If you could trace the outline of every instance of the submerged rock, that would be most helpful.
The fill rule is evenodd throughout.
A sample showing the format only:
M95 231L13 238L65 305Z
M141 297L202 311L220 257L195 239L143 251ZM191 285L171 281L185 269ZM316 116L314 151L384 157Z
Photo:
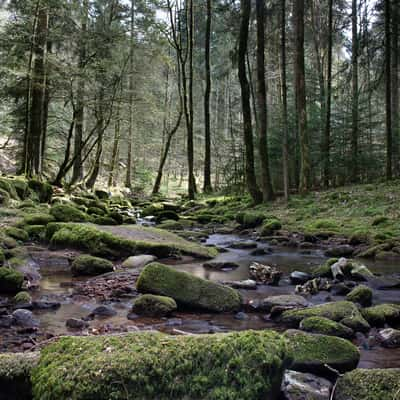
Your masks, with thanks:
M177 309L177 305L174 299L170 297L154 295L150 294L144 294L137 298L133 303L132 312L140 315L156 317L162 317L166 316L170 314Z
M284 376L281 388L283 400L330 400L330 396L333 384L328 380L309 373L303 373L291 370L287 370Z
M331 371L333 369L341 373L355 369L360 359L360 354L356 346L346 339L330 336L318 334L311 334L295 330L290 330L285 332L285 336L289 339L290 346L293 352L293 362L291 369L302 372L309 372L326 376L336 375Z
M103 317L111 317L116 315L118 313L110 306L103 305L96 307L89 315L89 317L96 317L94 316Z
M334 400L394 400L399 398L400 388L400 369L357 369L344 375L345 376L339 378L335 392Z
M276 267L266 265L255 262L253 262L249 267L250 278L254 279L258 283L272 285L278 285L281 278L282 274Z
M179 304L189 307L202 309L217 312L232 311L236 311L240 308L241 302L241 296L237 291L229 287L205 280L185 272L178 271L170 267L157 263L153 263L146 266L140 275L137 284L137 291L144 293L148 293L171 297Z

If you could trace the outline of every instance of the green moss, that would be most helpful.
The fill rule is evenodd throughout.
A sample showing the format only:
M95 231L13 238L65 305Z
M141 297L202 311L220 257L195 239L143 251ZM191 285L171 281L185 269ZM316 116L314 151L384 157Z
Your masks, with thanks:
M94 218L93 217L92 221L94 224L101 225L118 225L117 221L115 221L112 217L106 216L98 216Z
M335 400L395 400L399 398L400 392L400 369L357 369L347 373L342 377L338 381L335 393Z
M29 225L25 227L30 239L34 240L38 240L40 241L44 239L45 238L46 226L44 225Z
M347 326L349 325L343 321L345 318L354 319L354 323L359 322L359 326L350 327L355 331L364 330L365 325L369 325L364 321L360 312L354 303L347 301L339 301L337 302L327 303L306 308L299 310L290 310L283 313L281 317L281 321L291 326L297 327L303 319L314 316L326 318L336 322L340 322Z
M124 216L122 215L117 211L110 211L109 213L108 211L107 217L112 218L118 225L123 224L124 220ZM129 216L131 225L136 223L136 218L132 216Z
M332 275L331 266L339 260L336 258L332 258L328 260L325 263L320 266L313 269L312 273L314 277L323 277L332 278Z
M54 217L56 221L61 222L84 222L87 220L87 216L85 213L70 205L64 204L60 204L53 206L50 210L50 214Z
M362 306L370 306L372 302L373 295L373 291L368 287L364 285L360 285L356 287L349 293L348 293L346 297L348 301L349 301L360 304Z
M11 198L15 200L19 200L19 198L16 190L12 183L12 180L7 178L0 177L0 189L1 189L8 193Z
M28 240L30 238L29 237L28 233L24 230L19 228L13 227L7 227L4 231L8 236L16 240L21 241L23 242Z
M21 291L16 294L13 299L13 302L18 305L19 304L27 304L31 303L32 299L29 293L25 291Z
M375 218L374 218L372 222L372 226L375 226L387 223L390 220L386 217L384 216L380 216Z
M160 296L149 294L139 296L134 302L133 305L133 311L138 314L148 316L162 317L170 314L177 309L177 305L174 299L169 297L164 296Z
M81 255L74 259L71 268L73 274L77 276L86 275L97 275L113 271L113 264L109 261L101 258L88 255Z
M164 210L166 211L162 211L157 214L157 218L156 218L159 223L165 220L173 220L177 221L179 220L179 216L175 211L169 210Z
M267 236L271 235L277 230L281 229L283 227L282 226L281 222L277 219L269 219L263 223L261 230L261 235L263 236Z
M101 208L97 207L90 207L87 209L87 213L90 215L94 215L103 216L105 214L105 210Z
M17 293L21 290L24 278L23 274L11 268L4 267L0 267L0 293Z
M0 248L0 267L4 264L5 258L4 252L3 249Z
M370 325L375 326L383 326L386 324L396 324L400 322L400 305L394 304L382 304L371 307L362 309L362 313L363 317L367 320Z
M12 184L14 187L17 193L19 198L23 200L27 198L29 196L30 192L27 180L26 180L23 178L15 178L13 179L12 180Z
M351 338L354 334L353 330L342 324L323 317L309 317L302 320L300 324L300 329L308 332L322 334L330 336L336 336L346 338Z
M32 390L30 378L31 372L38 362L39 358L39 353L16 353L10 354L4 353L6 354L0 354L0 376L1 398L5 399L32 400Z
M48 182L44 182L34 179L30 179L28 183L29 188L37 194L38 198L41 203L50 203L52 197L53 191L52 187Z
M333 372L327 369L326 365L342 373L356 368L360 358L360 352L351 342L345 339L331 336L315 334L310 334L299 331L288 331L284 334L289 340L290 345L294 359L291 369L307 372L326 374L330 375Z
M254 212L242 212L244 213L239 213L236 218L236 220L243 228L248 229L254 228L262 224L266 216L262 213Z
M337 231L339 228L337 221L336 221L332 219L317 219L307 226L309 232L313 232L322 230L333 231Z
M1 188L0 189L0 205L4 207L8 205L10 201L10 196L8 192Z
M168 220L164 221L156 227L160 228L158 229L173 230L181 230L188 229L192 228L194 224L193 221L180 219L179 221Z
M43 350L38 368L33 373L32 379L35 398L43 400L59 400L63 399L80 400L88 399L107 400L127 400L131 399L162 400L178 400L189 399L218 400L239 399L243 400L272 399L278 395L283 372L290 360L286 342L278 333L265 331L261 332L247 331L240 333L173 337L157 333L132 334L116 337L110 336L81 338L77 337L62 338L56 343Z
M178 304L194 308L198 308L216 312L231 311L235 311L239 309L241 304L241 298L238 292L231 288L199 278L185 272L178 271L170 267L157 263L153 263L146 266L141 273L137 282L137 291L144 293L149 293L171 297L176 300Z
M39 213L36 213L32 214L28 214L24 215L24 223L28 225L46 225L51 222L55 222L55 218L51 215L49 214Z

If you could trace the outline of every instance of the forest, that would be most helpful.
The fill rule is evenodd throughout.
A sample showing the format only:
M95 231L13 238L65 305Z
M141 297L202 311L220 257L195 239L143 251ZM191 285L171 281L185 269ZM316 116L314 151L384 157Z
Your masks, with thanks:
M400 3L395 0L0 0L0 400L400 400L400 118L399 45Z

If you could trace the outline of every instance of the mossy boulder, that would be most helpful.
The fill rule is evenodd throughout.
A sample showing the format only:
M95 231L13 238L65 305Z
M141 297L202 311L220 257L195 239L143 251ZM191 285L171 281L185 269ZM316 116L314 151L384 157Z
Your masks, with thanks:
M158 223L160 223L165 220L171 220L178 221L179 219L179 215L174 211L170 210L166 210L159 213L157 215L156 219Z
M4 231L8 236L18 241L24 242L28 240L29 240L29 236L27 232L23 229L14 227L7 227Z
M298 327L302 320L309 317L322 317L337 322L339 322L349 327L355 331L359 331L364 332L369 329L369 325L364 319L356 305L354 303L347 301L339 301L337 302L327 303L306 308L299 310L290 310L283 313L280 319L282 322L293 327Z
M93 223L99 225L109 225L113 226L114 225L118 225L117 221L115 221L112 217L106 216L97 216L92 219L92 221Z
M54 222L55 220L54 216L50 215L51 214L39 213L34 213L32 214L28 214L24 215L24 223L28 225L46 225L51 222Z
M5 259L5 255L3 249L0 248L0 268L4 263Z
M61 222L85 222L87 219L87 214L78 209L77 208L67 204L58 204L53 206L50 210L50 214L54 217L56 221Z
M331 266L337 262L339 260L336 258L329 258L325 263L320 266L317 267L312 270L312 275L315 277L321 277L332 278L332 275Z
M242 212L236 215L236 221L240 224L242 228L247 229L254 228L262 224L265 218L265 215L261 213L255 212Z
M87 209L87 213L90 215L95 215L102 216L104 215L106 211L104 209L97 207L90 207Z
M334 398L336 400L394 400L399 398L400 390L400 369L357 369L347 373L338 380Z
M168 336L158 333L129 334L124 336L78 337L66 337L42 350L39 366L34 370L32 378L34 398L48 400L72 399L123 400L147 399L167 400L194 400L239 399L243 400L266 399L277 399L284 370L290 362L290 354L286 340L279 334L269 331L246 331L239 333L187 336Z
M175 299L177 303L187 307L201 309L216 312L223 312L236 311L240 308L241 302L241 298L238 292L231 288L197 277L185 272L178 271L172 268L159 263L151 263L145 267L141 273L137 282L137 290L142 293L148 293L171 297Z
M32 298L29 293L25 291L20 291L22 292L19 292L14 296L13 301L16 305L26 304L30 304L32 302Z
M300 329L307 332L311 333L315 333L322 334L330 336L336 336L348 339L353 337L354 333L352 329L342 324L323 317L309 317L304 319L300 323Z
M347 294L346 299L349 301L360 304L361 306L366 307L370 306L372 304L373 292L370 288L364 285L357 285L351 292Z
M12 183L12 180L8 178L0 177L0 189L1 189L8 193L11 198L15 200L19 200L19 197L15 188Z
M30 377L32 371L39 361L39 353L32 352L30 353L8 353L0 354L0 400L10 400L14 399L23 400L32 400L32 387Z
M38 198L41 203L50 203L53 193L53 189L51 185L47 182L43 182L36 179L32 179L28 181L28 185L31 190L37 194Z
M110 211L107 215L107 217L109 217L113 219L119 225L123 224L124 222L124 217L120 212L116 211ZM131 216L129 217L131 218L130 223L136 224L136 221L135 217Z
M139 297L135 300L133 304L132 311L140 315L155 317L162 317L166 316L170 314L177 309L177 305L174 299L169 297L149 294L144 294Z
M0 189L0 206L2 206L4 207L8 205L10 201L10 196L8 192L1 188Z
M45 238L46 226L44 225L27 225L25 228L28 234L30 239L35 240L42 240Z
M400 305L394 304L381 304L372 307L364 308L362 312L363 317L367 320L370 325L375 326L384 326L385 324L394 325L400 323Z
M101 258L88 255L81 255L74 259L71 269L73 274L76 276L91 276L98 275L113 271L113 264L109 261Z
M282 226L281 222L277 219L269 219L265 221L264 222L261 229L261 236L267 236L271 235L276 231L282 228Z
M11 268L4 267L0 267L0 293L13 294L17 293L21 290L24 278L23 274Z
M318 334L311 334L295 330L290 330L285 332L285 336L288 338L294 359L290 368L297 371L314 373L318 375L331 376L333 371L327 367L329 367L342 373L356 368L360 358L360 351L349 341L342 338Z

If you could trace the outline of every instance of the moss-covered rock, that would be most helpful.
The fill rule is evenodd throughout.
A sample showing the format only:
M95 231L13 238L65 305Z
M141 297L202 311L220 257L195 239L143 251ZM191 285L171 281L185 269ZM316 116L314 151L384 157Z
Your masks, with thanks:
M371 307L362 309L362 313L363 317L367 320L370 325L375 326L383 326L386 324L392 325L400 323L400 305L394 304L382 304Z
M29 293L25 291L20 291L22 292L19 292L14 296L13 301L16 305L24 304L28 304L32 302L32 298Z
M8 205L10 201L10 196L8 192L3 189L0 188L0 206L2 206L4 207Z
M30 239L35 240L42 240L45 238L46 226L44 225L27 225L25 228L28 234Z
M159 317L167 316L177 309L177 305L174 299L169 297L149 294L144 294L139 297L134 301L132 311L140 315Z
M372 304L373 292L370 288L364 285L358 285L358 286L354 288L351 292L347 294L346 298L347 300L352 302L357 303L364 307L370 306Z
M322 334L332 336L336 336L349 339L354 336L353 330L346 326L342 324L323 317L310 317L303 319L300 323L300 329L307 332L314 333Z
M24 223L28 225L46 225L51 222L54 222L55 220L54 216L50 215L51 214L39 213L34 213L32 214L28 214L24 215Z
M178 221L179 219L179 215L174 211L170 210L166 210L159 213L157 215L156 219L158 223L160 223L165 220L173 220Z
M247 229L254 228L262 224L265 218L265 215L261 213L253 212L241 212L243 213L238 213L236 217L236 221L240 224L242 228Z
M54 206L50 210L50 214L54 217L56 221L61 222L85 222L87 219L87 214L72 206L67 204L59 204Z
M266 399L277 399L283 372L290 361L290 355L287 349L287 343L282 336L270 331L247 331L241 333L189 336L168 336L157 333L130 334L125 336L79 337L62 338L56 343L43 350L38 368L33 373L34 398L45 400L59 400L63 399L132 400L137 399L156 400L195 400L238 399L243 400Z
M4 231L8 236L16 240L23 242L27 241L29 239L29 235L28 234L24 229L13 227L7 227Z
M106 216L97 216L92 219L92 221L93 223L99 225L109 225L113 226L114 225L118 225L117 221L115 221L112 217Z
M41 203L50 203L53 194L53 190L51 185L47 182L43 182L35 179L30 179L28 183L29 188L37 194L38 198Z
M0 248L0 267L3 266L5 259L5 255L3 249Z
M95 215L102 216L104 215L106 211L104 209L97 207L90 207L87 209L87 213L90 215Z
M347 373L342 377L339 378L335 392L334 400L394 400L399 398L400 390L400 369L357 369Z
M14 353L10 354L6 353L4 354L0 354L0 386L1 390L0 395L0 399L5 400L10 400L14 399L23 400L32 400L32 389L30 377L31 372L38 362L39 358L39 353Z
M320 266L313 269L312 273L314 277L321 277L332 278L332 275L331 266L337 262L339 260L336 258L330 258L330 259Z
M310 372L319 375L332 375L332 371L327 366L336 370L341 373L352 370L356 368L360 358L360 354L356 346L346 339L331 336L316 334L311 334L300 331L293 330L285 331L285 335L289 340L290 346L292 350L294 360L290 368L302 372Z
M282 225L280 221L277 219L269 219L265 221L264 222L261 229L261 236L267 236L271 235L276 231L280 229L281 229Z
M298 327L302 320L309 317L323 317L336 322L340 322L345 325L348 326L355 331L359 331L364 332L369 327L367 321L365 321L360 312L354 303L347 301L338 301L340 302L335 302L318 305L299 310L290 310L283 313L280 319L283 323L287 324L293 327ZM349 326L351 320L353 326Z
M81 275L92 276L102 274L113 271L113 264L109 261L101 258L88 255L81 255L74 259L71 269L73 274L76 276L83 276Z
M0 293L14 294L19 292L21 290L24 278L23 274L11 268L4 267L0 267Z
M110 211L107 215L107 217L111 218L119 225L123 224L124 222L124 217L120 212L116 211ZM128 216L131 218L130 223L132 224L136 224L136 218L132 216Z
M12 180L8 178L2 177L0 177L0 189L1 189L8 193L11 198L15 200L19 200L19 198L16 190L12 183Z
M238 292L231 288L199 278L185 272L178 271L170 267L157 263L153 263L146 266L140 275L137 284L137 291L144 293L149 293L171 297L175 299L177 303L187 307L203 309L215 312L235 311L239 309L241 304L241 298Z

